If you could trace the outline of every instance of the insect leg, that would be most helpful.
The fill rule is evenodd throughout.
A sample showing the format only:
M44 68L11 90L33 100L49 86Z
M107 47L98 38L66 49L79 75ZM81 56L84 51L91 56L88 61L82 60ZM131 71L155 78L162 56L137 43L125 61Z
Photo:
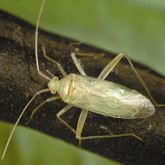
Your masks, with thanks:
M80 63L80 62L76 56L76 52L72 52L71 55L71 57L74 63L81 75L87 76L86 75L86 74L83 68Z
M122 58L122 56L123 58L125 54L123 53L121 53L117 55L113 60L109 62L101 72L98 77L98 79L100 79L104 80L111 72L116 66Z
M146 84L140 75L135 68L133 64L129 58L126 53L121 53L115 57L111 62L106 65L106 66L102 71L98 77L98 79L105 79L116 66L124 56L126 58L128 62L131 67L131 68L140 82L143 86L148 95L152 101L155 105L155 106L160 107L165 107L165 104L160 104L156 103L155 99L153 97L150 92L150 91L147 86Z
M35 113L43 106L47 103L50 102L54 101L58 99L60 99L60 97L58 96L54 97L56 96L48 98L41 103L34 109L33 109L29 119L27 123L28 125L30 123Z
M114 138L127 137L131 136L137 139L138 140L143 141L141 138L133 133L125 133L123 134L119 134L105 135L91 136L81 137L81 140L86 140L95 139L110 138Z
M77 139L79 139L79 147L81 144L81 136L82 130L84 126L85 121L87 117L88 111L84 110L81 111L80 117L79 117L77 126L76 130L65 121L61 118L62 115L69 110L72 106L73 105L69 105L69 104L67 105L61 110L57 113L57 118L66 126L75 134Z
M81 141L84 140L95 139L110 138L114 138L127 137L131 136L141 141L143 141L140 137L133 133L125 133L116 135L114 134L110 135L109 134L107 135L88 136L84 137L81 136L82 130L84 126L84 124L88 114L88 111L87 110L83 110L80 115L77 126L76 133L76 138L79 139L79 146L81 146Z
M88 52L90 53L86 52L79 52L79 51L77 47L74 52L71 52L77 55L78 56L85 57L94 58L94 59L103 57L104 55L104 53L98 53Z
M71 108L72 108L72 105L69 104L67 105L56 114L57 118L67 127L74 133L76 134L76 132L74 128L71 128L73 127L69 125L66 121L61 118L61 116L65 113Z
M79 146L81 146L81 135L84 125L86 119L88 114L88 111L83 109L82 109L81 113L79 117L77 127L75 132L77 140L78 138L79 140ZM70 54L72 55L71 56L73 61L81 75L87 76L86 75L86 74L84 70L76 56L76 53L74 52Z
M77 56L91 57L95 57L95 59L97 55L100 59L101 56L102 58L104 54L98 54L94 55L93 53L86 53L78 52L78 49L75 49L75 51L71 53L71 57L74 63L81 75L87 76L86 75L86 74L82 66L81 65L80 61L79 60L76 56L79 55Z
M18 124L24 113L27 109L28 107L35 98L39 95L46 92L49 92L49 89L43 89L39 91L29 100L29 101L24 108L18 118L11 131L8 139L5 146L1 159L3 159L5 155L10 142L13 135Z
M79 139L79 146L81 146L81 137L82 131L85 123L86 117L87 119L88 111L86 110L82 110L78 120L78 122L76 130L76 138Z
M67 76L67 75L61 64L55 60L49 57L46 53L45 47L43 46L42 45L42 49L44 57L49 61L55 64L56 64L60 71L63 76L63 77Z

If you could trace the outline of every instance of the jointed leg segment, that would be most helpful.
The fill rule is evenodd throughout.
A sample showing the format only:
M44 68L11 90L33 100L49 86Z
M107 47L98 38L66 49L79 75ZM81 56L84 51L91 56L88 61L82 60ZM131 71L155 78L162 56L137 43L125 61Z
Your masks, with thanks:
M76 57L76 53L71 53L71 57L74 63L81 75L86 76L86 74L83 68L80 63L78 58Z
M67 127L74 133L76 134L76 132L74 128L71 127L73 126L71 126L65 121L60 117L65 113L71 108L72 108L72 105L68 105L70 104L67 105L61 110L56 114L57 118Z
M129 58L126 53L121 53L118 55L109 63L107 65L100 74L98 78L101 79L105 79L110 73L117 65L120 61L121 59L125 57L127 60L131 68L137 77L140 82L143 86L148 95L152 101L155 105L155 106L160 107L165 107L165 104L160 104L156 103L155 99L153 97L150 92L150 91L147 86L146 84L135 68L133 64Z
M56 96L48 98L41 103L34 109L33 109L29 119L27 123L27 124L30 123L35 113L39 110L40 110L40 108L46 104L46 103L54 101L58 99L60 99L60 97L59 96Z
M81 136L84 125L88 114L88 111L83 109L81 112L80 116L79 117L77 126L76 131L76 138L79 139L79 146L81 146L81 140L82 140Z
M42 49L44 57L49 61L55 64L55 66L56 64L58 68L63 76L63 77L67 76L67 75L61 64L55 60L49 57L46 53L45 47L43 46L42 45Z
M81 75L87 76L86 75L86 74L81 64L79 58L78 60L77 56L90 57L94 57L99 56L97 57L101 57L105 54L96 54L95 56L91 53L83 53L78 51L78 49L75 49L75 51L71 53L71 57L74 63Z
M80 140L84 140L95 139L102 139L105 138L103 139L110 138L114 138L127 137L131 137L129 136L136 138L138 140L143 141L140 137L133 133L122 133L124 134L119 134L105 135L92 136L80 137Z

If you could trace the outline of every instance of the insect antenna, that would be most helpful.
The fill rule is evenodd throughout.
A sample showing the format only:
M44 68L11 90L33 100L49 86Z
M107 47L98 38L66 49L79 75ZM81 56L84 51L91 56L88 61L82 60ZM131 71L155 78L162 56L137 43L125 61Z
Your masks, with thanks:
M37 96L43 93L51 91L48 89L43 89L37 92L36 93L29 101L24 108L16 121L16 122L13 127L11 131L5 146L4 150L2 154L1 160L3 160L7 150L12 137L18 124L20 121L23 115L29 106L36 97ZM39 63L38 54L38 32L41 15L46 1L47 0L43 0L41 5L37 19L35 34L35 57L37 70L40 75L44 78L50 81L52 79L50 78L40 71Z
M39 63L38 54L38 32L40 20L43 10L46 0L43 0L40 8L36 24L35 37L35 57L37 70L40 75L44 78L48 80L50 80L50 78L46 75L40 71Z
M18 118L12 129L12 131L11 131L5 146L5 148L2 155L1 160L3 160L7 150L12 137L19 122L26 110L31 103L35 98L37 96L41 94L42 93L49 92L49 89L43 89L39 91L29 100L29 101L24 108Z

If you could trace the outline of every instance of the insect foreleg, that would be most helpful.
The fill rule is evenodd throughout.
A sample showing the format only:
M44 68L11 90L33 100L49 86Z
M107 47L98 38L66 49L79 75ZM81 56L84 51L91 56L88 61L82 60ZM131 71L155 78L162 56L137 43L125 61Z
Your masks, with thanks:
M8 139L6 143L5 148L2 155L1 159L3 159L5 155L10 142L12 137L19 122L25 112L26 111L28 107L35 98L39 95L46 92L49 92L49 89L43 89L39 91L31 98L22 111L17 120L13 127Z
M46 53L45 47L43 46L42 45L42 49L44 57L49 61L55 64L55 66L56 64L58 68L63 76L63 77L67 76L67 74L60 63L53 59L49 57Z
M71 128L73 127L69 125L66 121L61 118L61 116L65 113L71 108L72 108L72 105L69 104L67 105L56 114L57 118L67 127L74 133L76 134L76 132L74 128Z
M131 67L131 68L140 82L143 86L148 95L152 101L155 105L155 106L160 107L165 107L165 104L157 104L155 100L151 94L149 89L148 88L146 84L140 75L135 68L133 64L129 58L126 53L121 53L118 55L111 61L106 66L102 71L98 77L98 79L105 79L110 73L117 65L124 56L126 58L128 62Z
M33 109L29 119L27 123L27 124L30 123L35 113L43 106L47 103L50 102L54 101L58 99L60 99L60 97L58 96L54 97L56 96L52 97L51 97L45 100L41 103L34 109Z
M57 118L68 128L75 134L77 139L79 139L79 147L81 144L81 135L84 125L85 121L87 117L88 111L84 110L82 110L78 120L78 122L76 130L71 126L64 120L60 117L69 110L72 106L73 105L69 105L69 104L67 105L61 110L57 113Z

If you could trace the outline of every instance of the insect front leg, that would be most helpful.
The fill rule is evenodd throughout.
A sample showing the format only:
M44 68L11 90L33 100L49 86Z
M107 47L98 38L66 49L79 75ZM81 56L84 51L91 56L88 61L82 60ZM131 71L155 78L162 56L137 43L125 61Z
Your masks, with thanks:
M60 63L53 59L49 57L46 53L45 47L43 46L42 45L42 49L44 57L49 61L56 65L57 65L58 68L63 76L63 77L67 76L67 74Z
M63 119L60 117L65 113L71 108L72 108L72 105L69 104L67 105L56 114L57 118L68 128L74 133L76 134L76 130L71 126Z
M38 49L38 32L39 26L41 15L43 11L43 10L46 0L43 0L40 8L37 20L35 34L35 53L36 65L38 73L43 77L48 80L50 80L50 78L42 72L41 73L39 64ZM67 75L60 63L59 63L56 61L52 59L48 56L46 54L45 48L42 46L43 53L45 58L55 64L56 64L59 69L64 77Z
M117 65L120 61L121 59L125 57L126 58L128 62L131 67L131 68L140 82L143 86L148 95L154 104L155 106L160 107L165 107L165 104L158 104L155 100L151 94L151 93L146 84L140 75L135 68L133 64L129 58L126 53L121 53L118 55L111 61L106 66L102 71L98 77L98 79L102 79L104 80L111 72Z
M56 96L48 98L41 103L34 109L33 109L29 119L27 123L28 125L30 123L35 113L43 106L47 103L50 102L54 101L58 99L60 99L60 97L59 96Z

